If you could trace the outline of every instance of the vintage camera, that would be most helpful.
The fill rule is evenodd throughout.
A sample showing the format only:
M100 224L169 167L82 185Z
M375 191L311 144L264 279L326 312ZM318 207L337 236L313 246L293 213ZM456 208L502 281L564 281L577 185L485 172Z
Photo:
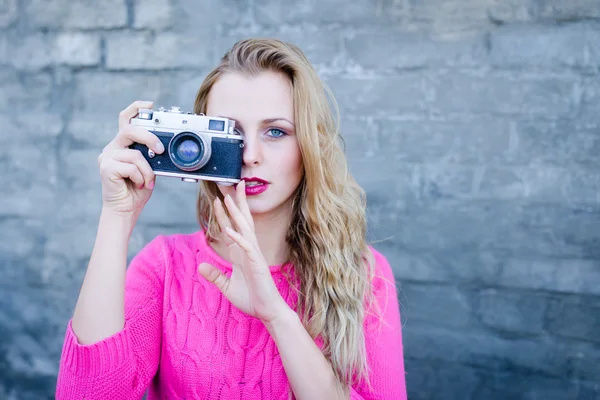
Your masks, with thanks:
M165 151L161 154L157 154L146 146L135 142L130 148L139 149L157 175L176 177L188 182L196 182L200 180L210 180L222 185L232 185L240 182L244 141L242 136L235 131L235 121L225 118L209 117L202 114L184 113L177 107L172 107L168 110L162 107L156 111L149 109L140 109L137 117L131 120L131 124L144 127L158 137L165 147Z

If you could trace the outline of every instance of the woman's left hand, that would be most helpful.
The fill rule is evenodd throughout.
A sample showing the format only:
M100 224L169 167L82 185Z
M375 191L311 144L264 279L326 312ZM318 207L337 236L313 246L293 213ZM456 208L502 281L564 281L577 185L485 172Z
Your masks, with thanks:
M254 228L254 223L246 199L244 181L240 181L236 189L237 204L228 194L225 198L225 205L231 217L231 221L227 215L219 198L215 199L214 205L215 215L222 233L221 239L226 243L232 265L231 277L228 277L218 269L208 263L203 263L198 266L198 273L214 284L233 305L243 312L259 319L265 323L271 323L289 307L280 294L273 279L267 263L259 247Z

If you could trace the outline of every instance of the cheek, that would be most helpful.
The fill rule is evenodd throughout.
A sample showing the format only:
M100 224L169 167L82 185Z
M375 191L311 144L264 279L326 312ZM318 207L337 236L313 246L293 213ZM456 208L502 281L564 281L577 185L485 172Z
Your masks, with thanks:
M277 165L280 165L280 170L286 174L290 179L294 178L298 179L301 177L303 169L301 155L298 149L291 149L283 154L279 158Z

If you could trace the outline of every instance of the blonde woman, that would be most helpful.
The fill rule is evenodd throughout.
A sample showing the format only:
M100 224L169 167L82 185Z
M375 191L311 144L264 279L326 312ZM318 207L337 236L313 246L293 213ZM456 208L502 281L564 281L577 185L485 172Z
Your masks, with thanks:
M197 209L201 229L195 233L157 237L139 252L126 270L127 245L134 225L154 188L154 173L139 151L128 148L133 143L142 143L158 153L165 152L151 132L129 123L141 108L153 107L149 102L137 101L119 115L119 132L99 156L103 201L96 241L72 319L68 323L59 372L56 399L140 399L147 391L149 399L376 399L397 400L406 398L400 315L393 275L385 258L366 243L365 194L349 174L325 87L299 48L277 40L253 39L237 42L200 86L194 112L233 119L245 142L241 182L236 186L220 186L204 180L201 185Z

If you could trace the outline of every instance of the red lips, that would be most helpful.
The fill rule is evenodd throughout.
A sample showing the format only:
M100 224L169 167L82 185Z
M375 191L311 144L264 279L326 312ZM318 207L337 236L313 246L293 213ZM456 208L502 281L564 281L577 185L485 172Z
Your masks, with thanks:
M246 177L241 179L245 181L246 182L256 182L264 184L268 184L268 182L260 178L256 177Z
M255 182L259 184L250 186L246 185L245 190L246 196L252 196L260 194L267 190L269 182L259 178L255 177L247 177L242 179L246 184L250 182Z

